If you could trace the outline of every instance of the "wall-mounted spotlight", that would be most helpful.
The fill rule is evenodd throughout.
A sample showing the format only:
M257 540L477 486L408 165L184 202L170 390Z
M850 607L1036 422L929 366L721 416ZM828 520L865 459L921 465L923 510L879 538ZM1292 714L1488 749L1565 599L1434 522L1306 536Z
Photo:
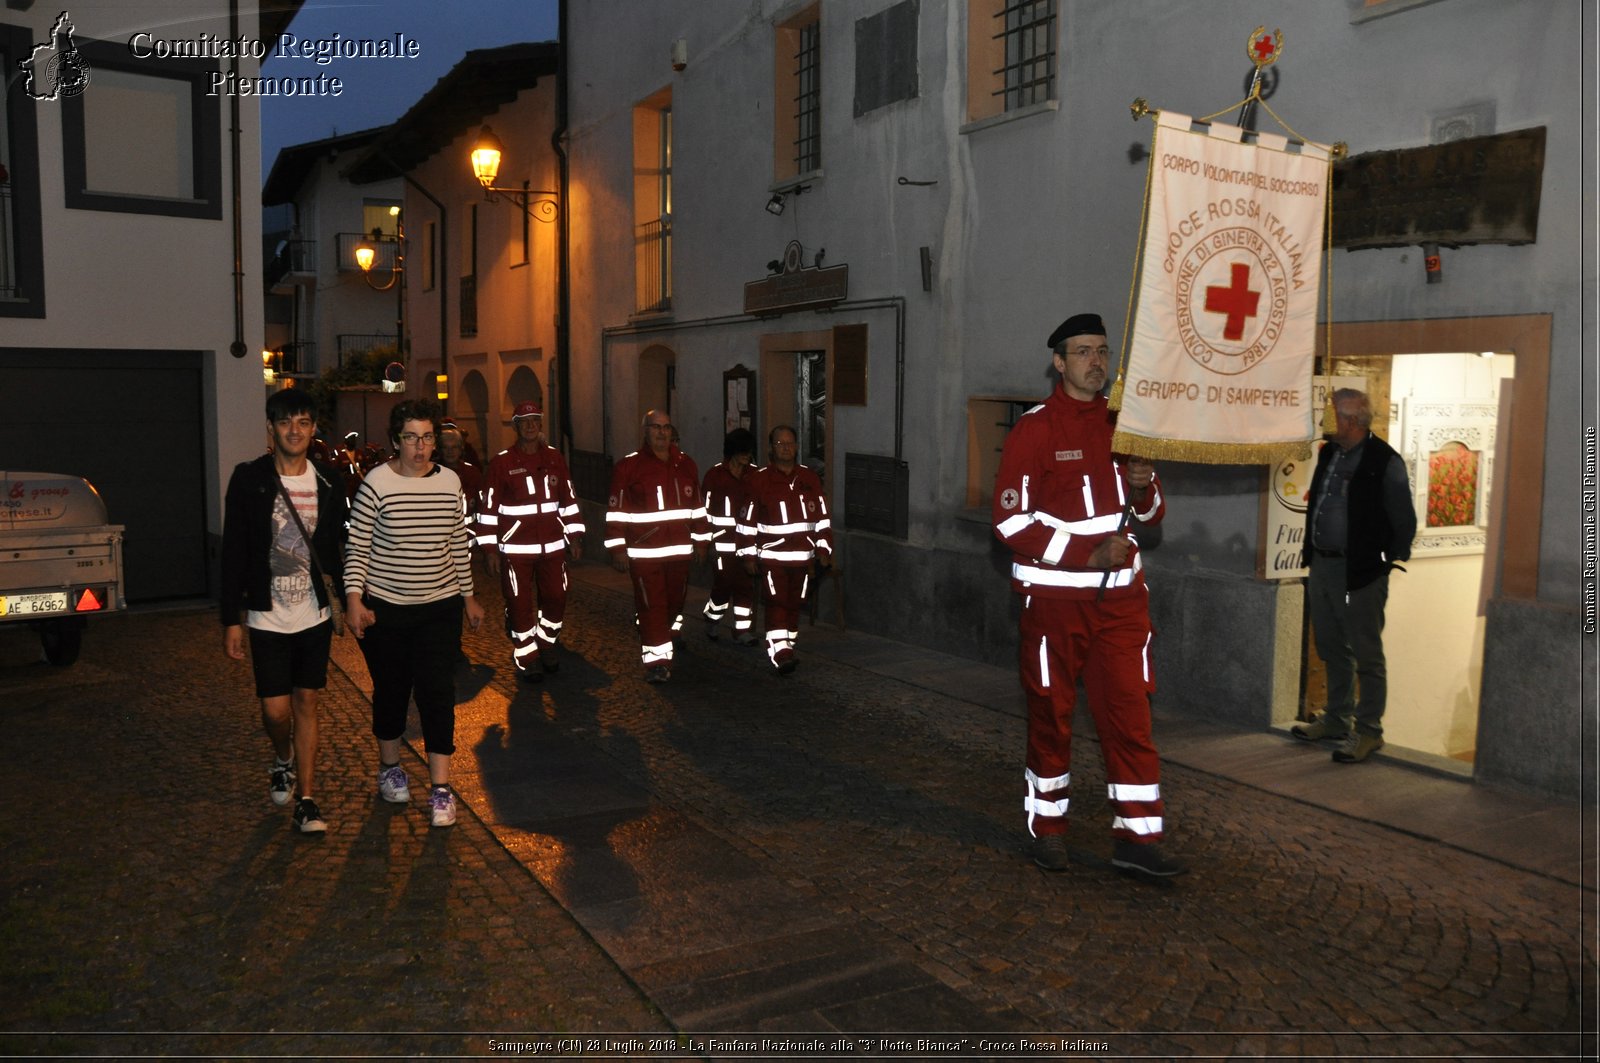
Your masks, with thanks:
M786 204L786 196L797 196L810 190L810 184L797 184L783 191L775 192L765 205L765 210L774 215L780 215L784 212Z
M671 64L673 71L682 72L687 66L687 41L684 37L675 40L671 48Z
M530 189L525 185L520 189L496 187L494 182L498 175L505 147L487 124L480 128L480 133L470 154L471 165L475 176L485 191L487 200L494 201L501 195L507 196L531 216L546 222L554 221L557 213L556 200L559 194L553 191Z

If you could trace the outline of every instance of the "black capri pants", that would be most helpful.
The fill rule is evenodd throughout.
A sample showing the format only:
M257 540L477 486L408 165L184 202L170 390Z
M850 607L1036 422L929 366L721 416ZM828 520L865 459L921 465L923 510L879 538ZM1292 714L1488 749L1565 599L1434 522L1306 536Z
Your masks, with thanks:
M372 731L379 740L394 740L404 736L409 702L414 698L418 708L426 752L453 755L455 714L454 669L459 653L464 601L459 595L420 605L395 605L367 595L362 599L377 617L358 640L373 682Z

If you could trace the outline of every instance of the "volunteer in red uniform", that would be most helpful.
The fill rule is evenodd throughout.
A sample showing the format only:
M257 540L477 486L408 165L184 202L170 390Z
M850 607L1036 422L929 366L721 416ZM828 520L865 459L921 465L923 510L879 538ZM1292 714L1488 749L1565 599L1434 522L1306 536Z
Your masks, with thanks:
M714 640L718 638L720 621L732 610L735 632L734 641L741 645L754 645L754 580L737 557L737 523L747 503L747 482L755 451L755 440L749 429L739 428L727 433L724 444L724 461L707 470L702 485L702 495L712 536L711 543L715 575L703 614L707 624L707 636Z
M512 420L519 442L493 458L485 475L482 500L477 519L478 541L491 575L499 575L506 606L513 661L520 676L529 682L542 682L543 674L558 671L555 649L563 624L568 585L565 551L570 549L574 560L581 558L584 529L566 461L560 452L545 442L542 408L532 401L516 405Z
M1046 402L1022 415L1007 437L995 486L992 515L995 534L1013 551L1012 586L1023 597L1018 660L1028 708L1025 808L1034 861L1051 872L1065 870L1073 711L1077 681L1082 678L1102 748L1113 815L1114 867L1134 874L1165 878L1187 870L1159 849L1164 827L1158 756L1151 737L1149 695L1153 688L1147 590L1131 521L1154 525L1165 515L1160 485L1150 463L1111 452L1114 417L1101 393L1108 379L1110 351L1100 316L1081 313L1066 320L1048 339L1059 384Z
M617 462L611 480L605 544L614 567L631 575L641 642L641 656L647 681L658 684L669 680L674 657L673 637L682 625L682 613L691 558L703 557L710 535L700 493L697 465L672 442L674 428L665 412L651 409L644 418L642 448Z
M357 432L351 431L344 436L342 446L334 461L340 471L347 499L353 499L364 477L366 469L363 459L362 449L359 445L360 437Z
M461 482L469 525L476 532L484 482L483 470L473 461L467 459L464 452L464 442L461 430L450 421L444 421L438 435L438 448L435 457L439 464L456 472Z
M813 560L821 569L831 567L833 550L831 524L821 482L815 473L797 462L797 433L789 425L779 425L769 432L769 464L749 474L749 499L739 526L740 555L749 573L758 575L763 594L768 658L780 675L792 674L796 665L794 649L800 612L810 588Z

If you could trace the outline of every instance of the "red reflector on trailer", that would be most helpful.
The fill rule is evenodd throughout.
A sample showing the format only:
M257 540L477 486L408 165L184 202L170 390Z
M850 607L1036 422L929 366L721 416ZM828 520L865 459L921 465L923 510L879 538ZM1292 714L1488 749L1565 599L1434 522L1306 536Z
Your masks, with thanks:
M97 611L103 609L103 602L96 594L94 588L85 588L75 606L76 612Z

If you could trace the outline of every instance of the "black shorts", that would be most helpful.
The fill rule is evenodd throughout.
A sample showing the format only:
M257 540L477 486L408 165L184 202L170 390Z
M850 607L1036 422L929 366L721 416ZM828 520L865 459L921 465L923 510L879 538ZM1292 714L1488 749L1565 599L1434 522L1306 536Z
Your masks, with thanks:
M322 690L326 685L332 630L331 619L290 635L247 627L257 696L263 699L290 695L294 689Z

